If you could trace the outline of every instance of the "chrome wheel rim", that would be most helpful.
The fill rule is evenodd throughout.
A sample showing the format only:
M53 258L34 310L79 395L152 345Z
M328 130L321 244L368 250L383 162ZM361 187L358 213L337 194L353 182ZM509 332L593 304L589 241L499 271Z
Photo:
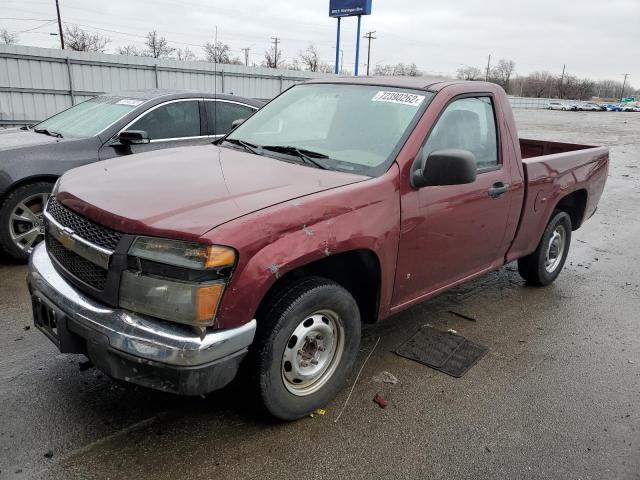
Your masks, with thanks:
M44 238L44 229L45 231L43 212L50 193L39 193L27 197L17 204L10 215L9 222L9 235L15 246L26 253L30 253L38 242Z
M562 260L565 248L566 238L566 231L564 225L557 225L553 232L548 243L545 261L545 268L548 273L553 273L559 266Z
M322 388L335 372L344 351L345 336L343 322L335 311L327 310L320 310L304 318L294 330L285 346L281 364L282 378L286 389L291 393L298 396L304 396L312 394Z

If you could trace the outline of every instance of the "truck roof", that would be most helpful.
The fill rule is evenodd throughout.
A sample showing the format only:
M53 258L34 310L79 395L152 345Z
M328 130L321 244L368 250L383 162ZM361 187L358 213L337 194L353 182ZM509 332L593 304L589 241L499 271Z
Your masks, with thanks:
M310 80L304 83L324 83L351 84L381 86L400 88L406 88L429 91L438 91L447 86L455 84L468 83L471 81L457 80L444 77L424 76L417 76L413 77L407 76L357 76L346 76L342 77L324 78ZM482 86L487 82L478 82L474 81L473 83Z

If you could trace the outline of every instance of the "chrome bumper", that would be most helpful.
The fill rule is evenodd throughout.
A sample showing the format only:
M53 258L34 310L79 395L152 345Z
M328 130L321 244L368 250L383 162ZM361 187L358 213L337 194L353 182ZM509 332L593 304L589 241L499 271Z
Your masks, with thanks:
M59 308L73 321L88 329L98 332L106 337L111 348L137 358L176 367L192 367L212 363L245 351L252 344L257 324L255 319L237 328L216 331L208 333L202 338L180 326L128 311L105 306L75 289L56 271L42 242L34 250L29 261L29 270L27 280L33 293L43 296Z

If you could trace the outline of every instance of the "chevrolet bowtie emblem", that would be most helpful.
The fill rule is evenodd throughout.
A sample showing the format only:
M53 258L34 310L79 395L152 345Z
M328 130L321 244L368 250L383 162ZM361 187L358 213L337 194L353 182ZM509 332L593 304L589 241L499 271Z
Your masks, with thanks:
M74 238L73 239L74 231L66 227L59 230L60 235L59 236L59 240L62 245L66 248L72 250L76 242Z

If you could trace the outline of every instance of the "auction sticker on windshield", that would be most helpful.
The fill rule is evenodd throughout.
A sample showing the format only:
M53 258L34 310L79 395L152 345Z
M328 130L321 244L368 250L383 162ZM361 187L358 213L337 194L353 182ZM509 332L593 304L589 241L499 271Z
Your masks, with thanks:
M379 102L384 102L415 106L416 107L420 105L425 98L425 96L402 92L384 91L378 91L372 99L372 101Z

